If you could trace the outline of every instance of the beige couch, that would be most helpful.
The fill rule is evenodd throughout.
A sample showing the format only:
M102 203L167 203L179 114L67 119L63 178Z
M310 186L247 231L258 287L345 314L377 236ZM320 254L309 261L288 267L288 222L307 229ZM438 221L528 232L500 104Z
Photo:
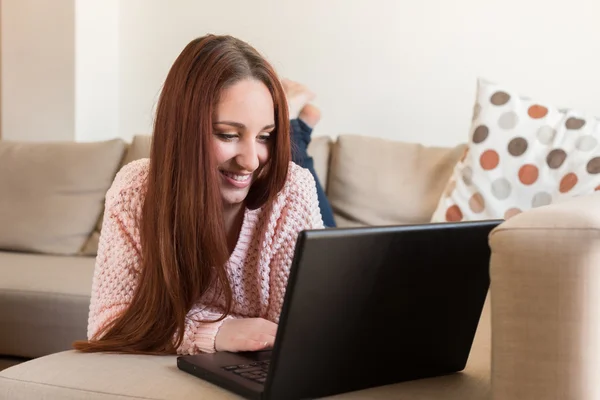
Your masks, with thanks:
M19 361L36 358L0 372L0 399L131 399L229 399L238 397L176 369L174 357L162 357L80 354L69 351L71 341L86 337L87 312L103 196L115 172L125 163L148 154L148 138L139 136L128 146L119 140L96 144L63 144L49 147L0 143L0 188L9 187L16 192L13 197L0 194L0 210L9 206L14 212L0 215L11 227L0 227L0 247L19 251L0 251L0 351L6 366ZM586 345L595 350L600 337L594 312L599 311L594 264L600 254L595 248L600 224L598 197L590 196L567 203L539 208L514 217L492 233L491 291L482 316L467 368L463 373L405 383L337 396L349 399L488 399L593 399L599 394L592 379L597 373L597 352L585 352ZM464 145L448 148L437 148L344 134L333 141L325 137L316 137L308 150L315 159L317 173L326 186L339 226L428 223L455 163L463 153ZM42 200L46 208L30 218L27 211ZM24 180L13 177L28 168L37 170ZM47 164L62 164L63 169L48 170ZM29 192L32 183L43 188ZM32 226L20 226L27 220ZM1 170L12 165L10 172Z

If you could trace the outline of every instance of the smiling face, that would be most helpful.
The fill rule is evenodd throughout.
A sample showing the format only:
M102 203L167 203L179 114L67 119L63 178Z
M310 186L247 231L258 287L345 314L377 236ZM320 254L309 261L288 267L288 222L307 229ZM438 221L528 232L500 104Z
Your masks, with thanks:
M238 82L223 90L217 110L213 125L213 136L220 179L220 191L225 207L241 204L246 198L252 185L262 166L266 163L269 158L271 134L275 128L275 121L274 104L270 91L262 82L252 79L247 79Z

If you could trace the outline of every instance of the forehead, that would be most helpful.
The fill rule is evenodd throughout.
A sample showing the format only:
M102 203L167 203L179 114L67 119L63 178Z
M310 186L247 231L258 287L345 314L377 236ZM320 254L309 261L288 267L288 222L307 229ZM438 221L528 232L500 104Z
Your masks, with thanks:
M217 106L217 116L219 120L233 120L237 122L244 122L238 119L247 120L258 120L262 123L270 124L274 123L274 106L273 99L269 90L265 84L255 79L245 79L225 88L221 94L219 103Z

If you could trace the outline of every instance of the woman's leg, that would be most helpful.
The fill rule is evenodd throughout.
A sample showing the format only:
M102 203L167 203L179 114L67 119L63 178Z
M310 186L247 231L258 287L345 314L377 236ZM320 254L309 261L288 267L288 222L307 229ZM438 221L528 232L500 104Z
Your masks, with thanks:
M316 183L316 187L320 209L324 225L331 228L336 226L331 206L314 168L314 160L308 155L307 150L311 140L311 136L314 126L320 121L320 113L319 109L309 103L315 98L315 94L302 84L286 79L282 79L282 85L286 94L289 110L291 130L292 160L300 166L309 170L313 176Z
M308 155L307 149L311 139L311 135L314 127L320 118L320 114L317 108L308 104L303 108L298 117L290 121L291 129L292 155L292 160L300 166L309 170L315 179L320 210L325 227L332 228L336 226L331 206L314 168L314 159Z

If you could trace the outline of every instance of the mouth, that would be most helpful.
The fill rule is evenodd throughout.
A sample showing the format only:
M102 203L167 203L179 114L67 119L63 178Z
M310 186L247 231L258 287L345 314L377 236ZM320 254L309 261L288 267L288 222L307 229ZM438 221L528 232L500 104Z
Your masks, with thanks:
M221 175L223 176L226 182L232 186L239 188L245 188L249 186L252 181L252 174L238 174L228 171L220 170Z

